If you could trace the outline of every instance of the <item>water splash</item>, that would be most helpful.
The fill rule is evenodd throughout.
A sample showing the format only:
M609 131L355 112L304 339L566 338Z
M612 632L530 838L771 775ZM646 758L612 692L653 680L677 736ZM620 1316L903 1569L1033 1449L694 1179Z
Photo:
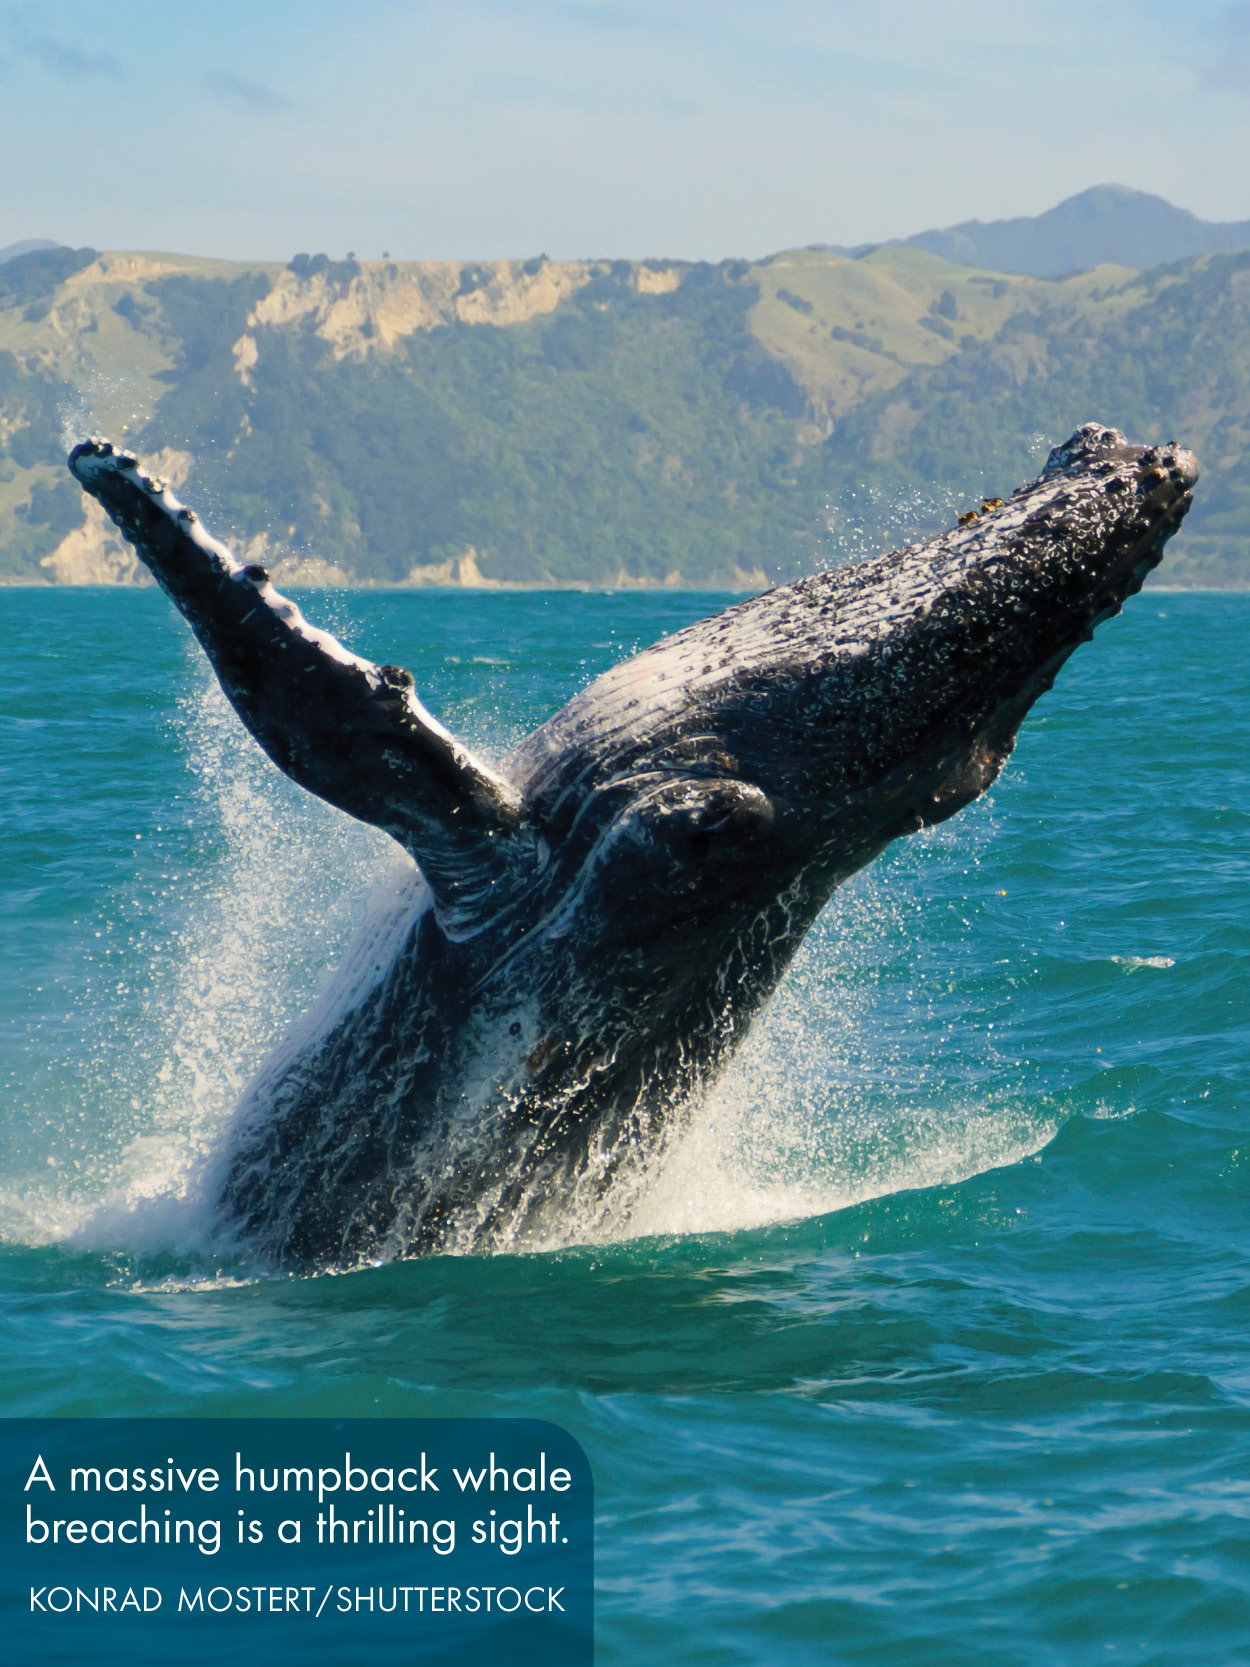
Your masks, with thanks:
M417 871L385 836L351 821L288 783L247 736L188 639L188 684L174 724L193 784L186 819L196 841L188 871L167 876L156 896L129 894L128 958L143 969L141 999L120 1005L111 997L105 961L82 1001L92 1041L83 1086L93 1161L76 1182L54 1171L0 1208L0 1227L25 1243L61 1240L86 1248L220 1262L222 1244L207 1182L235 1107L268 1054L278 1061L348 1008L387 961L395 936L424 901ZM496 1248L533 1250L654 1235L731 1231L833 1211L887 1192L954 1181L1019 1159L1047 1142L1059 1121L1054 1107L980 1086L986 1048L916 964L933 924L924 914L926 872L935 863L974 868L994 821L985 800L954 830L936 829L842 888L728 1070L684 1111L669 1138L642 1153L605 1197L590 1184L572 1187Z
M640 1154L631 1174L603 1200L587 1188L543 1214L517 1240L526 1249L687 1234L728 1233L832 1213L876 1197L955 1182L1021 1161L1049 1144L1068 1113L1051 1097L1005 1086L988 1032L968 1026L962 1004L949 1001L958 983L927 986L905 968L923 926L925 879L936 862L976 869L979 849L992 835L992 805L985 804L955 834L945 827L924 834L914 848L844 884L803 944L793 966L728 1067L676 1120L676 1133L653 1152Z
M89 1174L76 1179L53 1164L47 1181L27 1181L18 1197L0 1201L0 1230L27 1243L63 1239L96 1249L122 1244L133 1250L207 1246L213 1225L199 1182L235 1106L265 1055L323 1000L354 931L369 932L380 916L400 908L417 872L389 840L293 788L250 740L188 639L187 684L173 721L192 781L187 820L196 833L185 869L165 875L155 898L130 891L120 899L120 934L138 993L113 981L115 957L102 952L80 997L86 1045L79 1091L94 1150Z

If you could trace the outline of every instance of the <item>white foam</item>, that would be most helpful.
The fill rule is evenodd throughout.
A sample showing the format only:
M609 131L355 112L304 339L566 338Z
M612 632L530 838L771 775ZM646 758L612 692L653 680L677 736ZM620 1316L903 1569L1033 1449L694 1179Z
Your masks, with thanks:
M186 675L193 691L180 702L176 725L194 782L186 815L204 859L169 883L156 942L145 927L132 928L128 957L147 961L149 991L139 1008L116 1009L108 966L102 958L80 999L87 1039L82 1114L99 1138L98 1159L86 1185L50 1170L0 1198L0 1234L30 1244L66 1240L83 1248L197 1252L210 1245L216 1225L202 1182L228 1121L265 1056L296 1028L306 1037L368 978L386 947L380 941L421 905L422 884L415 868L389 838L344 816L286 782L246 734L189 636Z

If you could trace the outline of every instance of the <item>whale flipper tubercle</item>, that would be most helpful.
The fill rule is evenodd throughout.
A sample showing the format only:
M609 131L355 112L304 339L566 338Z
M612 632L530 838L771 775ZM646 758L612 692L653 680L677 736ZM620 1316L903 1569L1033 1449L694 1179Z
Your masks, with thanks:
M431 886L442 922L451 931L471 929L483 910L493 910L538 862L536 842L525 827L519 792L457 742L419 702L411 674L399 667L375 664L352 653L329 634L308 624L294 603L277 591L263 567L239 563L174 496L164 481L142 472L135 457L98 438L75 446L68 465L80 484L97 498L192 627L235 710L270 758L296 782L339 808L386 831L411 853Z

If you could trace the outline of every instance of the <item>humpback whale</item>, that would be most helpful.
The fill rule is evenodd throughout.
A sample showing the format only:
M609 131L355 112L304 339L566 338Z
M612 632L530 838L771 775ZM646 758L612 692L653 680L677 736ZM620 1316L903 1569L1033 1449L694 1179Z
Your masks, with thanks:
M493 767L463 746L423 707L408 671L364 660L306 621L260 566L240 564L135 456L95 437L74 448L69 468L110 514L195 632L235 710L271 759L304 788L391 835L416 862L429 889L394 937L390 957L317 1032L263 1066L233 1120L213 1187L222 1214L260 1255L292 1269L338 1267L426 1252L512 1242L536 1213L574 1188L602 1194L659 1141L696 1088L716 1075L775 986L832 890L899 837L950 817L995 781L1025 715L1075 649L1140 586L1189 507L1198 472L1193 455L1175 444L1135 447L1116 429L1089 423L1052 451L1038 478L926 541L769 590L671 636L599 677Z

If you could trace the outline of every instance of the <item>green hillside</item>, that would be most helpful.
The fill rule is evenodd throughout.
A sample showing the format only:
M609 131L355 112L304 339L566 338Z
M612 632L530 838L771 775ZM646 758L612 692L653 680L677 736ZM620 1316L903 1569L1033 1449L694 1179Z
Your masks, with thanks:
M289 266L248 266L171 256L41 250L0 264L0 578L63 582L137 579L142 572L63 469L73 438L99 428L147 453L223 533L262 557L288 582L762 584L939 526L985 489L1001 493L1035 471L1049 444L1092 416L1144 438L1184 438L1206 468L1198 503L1162 575L1173 583L1250 585L1250 254L1211 255L1142 273L1108 266L1061 280L987 273L897 244L852 259L817 249L716 266L667 262L354 263L297 257Z

